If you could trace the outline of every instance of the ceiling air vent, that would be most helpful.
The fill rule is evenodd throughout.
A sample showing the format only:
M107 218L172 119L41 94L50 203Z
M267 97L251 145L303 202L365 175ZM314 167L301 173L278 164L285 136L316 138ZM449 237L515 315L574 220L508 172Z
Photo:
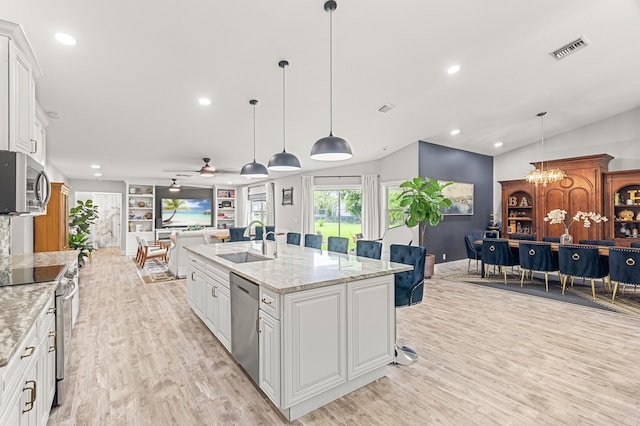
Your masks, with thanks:
M395 108L395 105L391 104L384 104L377 109L377 111L382 113L386 113Z
M581 37L550 53L556 60L560 60L580 50L589 45L588 41L585 38Z

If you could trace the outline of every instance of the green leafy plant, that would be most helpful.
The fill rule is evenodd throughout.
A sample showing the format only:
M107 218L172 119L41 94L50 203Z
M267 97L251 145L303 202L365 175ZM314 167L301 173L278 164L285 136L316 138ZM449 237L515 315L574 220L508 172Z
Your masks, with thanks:
M89 240L89 236L90 226L95 223L98 218L98 206L93 205L93 201L89 199L85 203L81 200L76 201L78 205L70 209L69 247L78 251L78 262L79 266L83 266L85 262L85 258L95 249Z
M442 220L443 216L440 207L447 208L452 204L451 200L445 197L442 190L454 182L447 182L441 185L437 180L426 177L418 177L400 184L400 188L403 188L403 192L398 195L399 205L405 209L406 218L405 223L408 227L413 227L422 222L428 223L432 226L436 226ZM426 226L423 226L420 241L423 242Z

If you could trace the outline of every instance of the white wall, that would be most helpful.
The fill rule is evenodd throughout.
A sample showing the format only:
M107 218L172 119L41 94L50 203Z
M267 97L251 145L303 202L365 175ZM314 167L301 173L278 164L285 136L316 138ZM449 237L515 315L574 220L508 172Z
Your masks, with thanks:
M609 171L640 169L640 107L631 110L573 130L553 137L545 138L544 147L544 161L548 160L568 158L599 154L609 154L615 158L609 163ZM494 157L494 211L501 212L501 187L498 181L504 180L523 179L525 174L534 168L529 162L541 161L540 140L524 147Z

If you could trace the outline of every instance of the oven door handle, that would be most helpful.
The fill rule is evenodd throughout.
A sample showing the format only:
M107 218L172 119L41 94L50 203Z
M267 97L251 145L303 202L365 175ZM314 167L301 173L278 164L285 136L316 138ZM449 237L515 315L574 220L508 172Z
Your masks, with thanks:
M66 301L70 299L78 292L79 288L75 281L76 280L69 280L73 283L73 287L72 291L69 294L64 296L64 300Z

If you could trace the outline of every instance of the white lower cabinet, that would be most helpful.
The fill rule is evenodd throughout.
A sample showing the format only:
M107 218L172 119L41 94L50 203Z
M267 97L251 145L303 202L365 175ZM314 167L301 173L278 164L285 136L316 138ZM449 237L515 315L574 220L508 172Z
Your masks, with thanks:
M281 388L280 384L281 378L281 362L280 339L280 321L272 317L261 309L259 313L259 386L262 390L276 406L280 407L281 397Z
M217 307L217 312L216 323L214 323L214 327L216 330L218 338L225 347L230 351L231 349L231 310L230 289L221 285L216 291Z

